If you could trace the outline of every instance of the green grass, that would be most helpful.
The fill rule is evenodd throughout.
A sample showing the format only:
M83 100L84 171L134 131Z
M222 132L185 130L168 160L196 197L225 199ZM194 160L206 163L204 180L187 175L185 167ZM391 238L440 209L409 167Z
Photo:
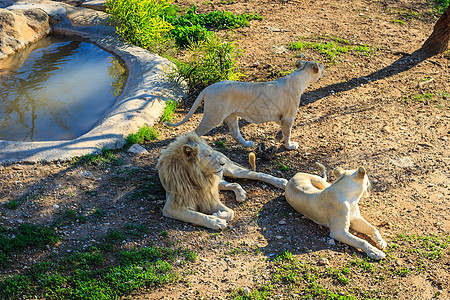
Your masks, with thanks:
M100 154L88 154L80 157L76 157L72 159L73 164L74 163L80 163L90 165L99 165L103 163L118 163L116 156L117 151L109 149L103 148Z
M56 233L52 228L44 226L39 226L28 224L23 224L16 228L12 228L8 229L4 227L0 227L0 267L9 265L9 258L14 255L28 249L42 249L46 247L46 245L55 245L60 239Z
M343 54L351 52L354 53L359 53L365 55L370 55L373 51L368 45L356 46L350 46L348 41L337 37L333 37L333 42L316 43L312 42L302 41L293 42L289 44L289 49L293 50L302 51L306 49L312 49L317 51L321 54L325 56L325 58L332 62L333 62L337 59Z
M397 24L404 25L406 22L402 20L396 19L391 20L392 23Z
M34 264L26 273L7 277L0 281L0 298L4 299L33 298L58 299L117 299L128 295L143 288L152 289L180 280L180 276L174 272L171 264L177 260L183 263L195 262L196 254L187 250L151 247L111 253L103 251L96 247L92 247L88 250L77 252L53 259Z
M159 131L153 127L149 127L145 126L140 128L137 133L131 134L126 138L126 143L125 147L129 147L133 145L134 144L142 144L145 142L157 140L159 135Z
M172 122L174 116L175 110L176 110L178 106L178 102L174 100L168 100L170 101L166 101L166 104L162 115L160 119L160 123L163 123L167 121L170 122Z

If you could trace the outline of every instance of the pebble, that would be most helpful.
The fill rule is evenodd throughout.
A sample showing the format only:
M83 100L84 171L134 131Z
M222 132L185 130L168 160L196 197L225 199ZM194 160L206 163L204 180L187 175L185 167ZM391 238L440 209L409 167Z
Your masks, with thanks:
M278 224L282 225L286 225L286 221L284 220L282 220L278 222L280 223Z
M138 144L133 144L127 151L127 152L135 154L142 155L149 154L149 153L145 148Z
M329 265L329 260L326 258L319 258L318 263L318 264L323 266L325 265Z
M335 240L331 238L327 240L327 244L330 245L336 245L335 241L333 241Z

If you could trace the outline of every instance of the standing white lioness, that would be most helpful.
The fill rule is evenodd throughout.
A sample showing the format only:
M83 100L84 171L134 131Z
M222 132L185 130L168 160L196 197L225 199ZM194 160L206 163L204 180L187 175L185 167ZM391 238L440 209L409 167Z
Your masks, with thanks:
M204 100L204 112L202 120L195 130L198 136L204 135L224 121L226 122L233 138L245 147L253 147L254 143L243 138L240 132L238 122L239 117L253 123L262 123L272 121L276 122L280 125L286 149L294 149L298 148L298 143L290 141L291 129L300 104L300 97L309 84L313 83L323 76L324 69L323 65L313 62L303 62L299 59L296 63L297 70L286 76L270 82L263 82L259 83L251 82L222 81L205 88L198 96L189 112L183 120L175 124L164 122L169 126L178 126L186 122L194 113Z
M298 173L288 182L285 195L288 202L294 209L319 224L326 226L330 228L330 235L332 238L360 249L367 253L370 258L378 260L384 258L385 254L380 250L386 248L386 243L381 236L378 230L366 221L361 215L359 210L358 203L362 197L368 195L367 189L369 185L369 181L364 167L359 167L358 170L344 170L341 168L336 168L333 172L337 179L331 186L326 180L326 176L325 169L322 165L318 164L323 173L323 178L318 176L305 173ZM350 233L349 228L365 234L373 239L378 249L366 241Z

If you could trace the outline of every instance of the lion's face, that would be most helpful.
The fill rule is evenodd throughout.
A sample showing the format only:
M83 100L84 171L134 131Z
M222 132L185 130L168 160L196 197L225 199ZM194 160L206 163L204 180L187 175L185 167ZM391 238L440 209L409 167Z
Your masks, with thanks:
M188 160L197 160L201 171L205 174L209 175L211 174L215 174L219 175L223 170L223 166L225 163L225 159L217 152L207 145L203 143L196 143L189 145L184 145L183 149L183 153Z

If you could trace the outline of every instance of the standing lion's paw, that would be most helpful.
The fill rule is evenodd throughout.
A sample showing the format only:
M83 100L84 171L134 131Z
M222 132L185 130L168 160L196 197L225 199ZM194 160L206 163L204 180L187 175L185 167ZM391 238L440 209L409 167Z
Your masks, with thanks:
M378 260L384 259L386 255L385 253L377 249L373 249L375 250L369 250L367 253L367 254L371 259Z
M286 149L290 150L294 150L298 148L299 144L296 142L289 142L285 145Z

